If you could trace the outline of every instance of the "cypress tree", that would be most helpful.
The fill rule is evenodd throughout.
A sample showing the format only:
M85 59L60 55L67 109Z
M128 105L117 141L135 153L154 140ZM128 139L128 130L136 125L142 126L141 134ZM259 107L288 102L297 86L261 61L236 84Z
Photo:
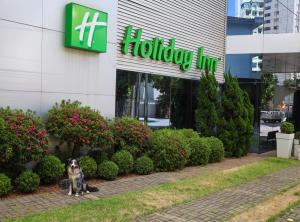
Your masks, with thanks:
M195 110L195 114L196 128L199 133L204 136L216 136L216 128L218 121L218 114L217 110L218 104L218 84L215 77L214 73L209 73L207 70L200 78L198 94L197 101L197 109Z
M219 131L220 133L219 137L223 141L227 157L228 156L232 156L239 157L247 154L249 150L251 143L251 138L253 134L253 119L254 109L249 99L248 94L241 89L236 78L232 77L231 74L224 74L225 82L221 97L222 105L220 111Z

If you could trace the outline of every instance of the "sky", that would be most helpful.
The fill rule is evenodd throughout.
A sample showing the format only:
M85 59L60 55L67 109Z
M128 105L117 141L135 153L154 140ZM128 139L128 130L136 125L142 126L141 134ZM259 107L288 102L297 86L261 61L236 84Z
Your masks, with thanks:
M228 2L228 15L230 16L234 16L235 6L234 7L235 1L236 0L227 0Z

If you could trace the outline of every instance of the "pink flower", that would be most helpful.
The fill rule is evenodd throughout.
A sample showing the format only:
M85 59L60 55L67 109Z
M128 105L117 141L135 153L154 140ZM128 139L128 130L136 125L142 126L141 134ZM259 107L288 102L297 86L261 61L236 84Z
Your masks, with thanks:
M10 126L10 128L14 130L18 128L19 127L15 124L17 123L12 123Z
M76 114L72 116L73 117L68 118L68 121L72 123L77 123L78 122L80 118L80 114Z
M25 133L30 134L34 131L35 131L36 128L34 127L31 128Z
M46 133L44 130L42 130L38 132L37 135L37 136L41 138L45 137Z

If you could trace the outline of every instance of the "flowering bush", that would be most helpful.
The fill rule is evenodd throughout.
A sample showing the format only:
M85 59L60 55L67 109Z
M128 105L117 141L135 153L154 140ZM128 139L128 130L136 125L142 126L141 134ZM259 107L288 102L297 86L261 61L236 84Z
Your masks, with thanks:
M151 135L151 131L150 128L139 121L135 119L126 117L122 117L124 118L117 118L113 125L113 129L116 145L120 148L130 147L134 147L138 149L125 149L128 150L134 156L136 156L143 153L144 151L143 149L147 146L149 139Z
M0 108L0 164L5 164L10 163L15 164L28 162L32 160L39 160L47 152L48 142L47 135L42 123L41 119L29 110L25 112L21 110L12 110L9 108Z
M65 142L68 144L73 146L73 150L78 149L83 146L86 146L92 148L102 148L111 146L113 143L113 136L109 126L106 120L101 116L99 112L93 110L89 107L83 107L80 102L76 101L75 102L67 101L63 100L60 104L56 104L53 108L49 110L48 115L48 119L46 125L48 132L54 136L60 139L61 142Z

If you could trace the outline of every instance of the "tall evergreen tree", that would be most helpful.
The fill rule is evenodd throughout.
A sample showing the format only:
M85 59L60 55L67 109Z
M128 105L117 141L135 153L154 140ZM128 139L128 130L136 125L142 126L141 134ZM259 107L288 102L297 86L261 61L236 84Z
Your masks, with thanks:
M217 110L218 104L218 84L215 77L214 73L209 73L207 70L200 78L198 94L197 100L198 100L197 104L197 108L195 112L196 129L201 135L206 136L216 136L216 128L218 121L218 114Z
M231 74L224 74L225 82L221 97L222 103L220 111L219 134L220 139L223 141L227 157L228 156L232 156L239 157L247 154L249 150L251 143L251 138L253 134L253 121L254 109L250 101L247 93L241 89L236 78L232 77Z

